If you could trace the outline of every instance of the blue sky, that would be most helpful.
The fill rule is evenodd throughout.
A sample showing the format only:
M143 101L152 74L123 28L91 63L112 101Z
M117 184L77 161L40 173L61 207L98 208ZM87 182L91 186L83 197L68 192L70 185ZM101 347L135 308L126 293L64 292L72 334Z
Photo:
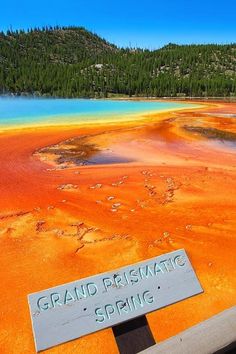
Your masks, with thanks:
M0 30L5 30L11 27L17 29L48 25L76 25L83 26L120 46L137 46L152 49L157 48L169 42L182 43L208 43L212 42L223 43L236 42L236 0L221 1L217 0L138 0L120 0L116 1L110 0L40 0L13 0L7 1L1 0L0 9Z

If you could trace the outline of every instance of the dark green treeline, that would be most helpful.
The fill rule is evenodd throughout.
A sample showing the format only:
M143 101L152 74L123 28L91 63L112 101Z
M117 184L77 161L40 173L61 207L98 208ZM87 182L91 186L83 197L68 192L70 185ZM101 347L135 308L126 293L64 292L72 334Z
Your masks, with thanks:
M61 97L105 97L113 95L128 95L161 97L165 96L220 97L236 95L236 44L226 45L180 45L170 44L158 50L153 51L138 49L120 49L94 34L80 27L51 27L39 29L33 29L26 31L10 31L6 33L0 32L0 94L12 93L17 95L28 94Z

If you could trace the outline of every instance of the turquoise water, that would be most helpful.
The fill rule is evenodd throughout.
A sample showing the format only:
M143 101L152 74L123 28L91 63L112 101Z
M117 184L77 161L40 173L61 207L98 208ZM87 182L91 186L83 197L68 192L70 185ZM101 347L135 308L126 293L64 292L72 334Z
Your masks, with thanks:
M49 99L27 98L12 98L0 97L0 126L15 126L26 125L49 124L79 123L89 121L90 122L107 119L116 121L118 120L127 119L127 115L145 112L145 113L178 108L187 108L196 107L196 105L186 104L171 102L155 102L133 101L99 100L77 99Z

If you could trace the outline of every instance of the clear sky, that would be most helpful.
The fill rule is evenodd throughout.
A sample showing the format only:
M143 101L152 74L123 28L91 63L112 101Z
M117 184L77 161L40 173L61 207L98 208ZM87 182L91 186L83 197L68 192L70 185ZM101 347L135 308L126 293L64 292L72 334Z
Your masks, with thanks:
M157 48L169 42L182 43L208 43L212 42L223 43L236 42L236 0L154 0L84 0L1 0L0 7L0 30L5 30L9 28L17 29L48 25L74 25L83 26L112 42L120 46L137 46L152 49Z

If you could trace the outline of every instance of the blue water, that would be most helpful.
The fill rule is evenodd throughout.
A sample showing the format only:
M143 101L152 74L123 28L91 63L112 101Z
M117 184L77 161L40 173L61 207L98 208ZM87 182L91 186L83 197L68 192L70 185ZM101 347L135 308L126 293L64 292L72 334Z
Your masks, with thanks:
M118 120L127 119L127 115L145 112L151 112L176 108L189 108L197 106L195 105L178 103L162 102L127 101L105 100L68 99L49 99L27 98L12 98L0 97L0 126L15 126L26 125L49 124L79 123L82 122L89 121L93 122L97 120L106 119L117 121Z

